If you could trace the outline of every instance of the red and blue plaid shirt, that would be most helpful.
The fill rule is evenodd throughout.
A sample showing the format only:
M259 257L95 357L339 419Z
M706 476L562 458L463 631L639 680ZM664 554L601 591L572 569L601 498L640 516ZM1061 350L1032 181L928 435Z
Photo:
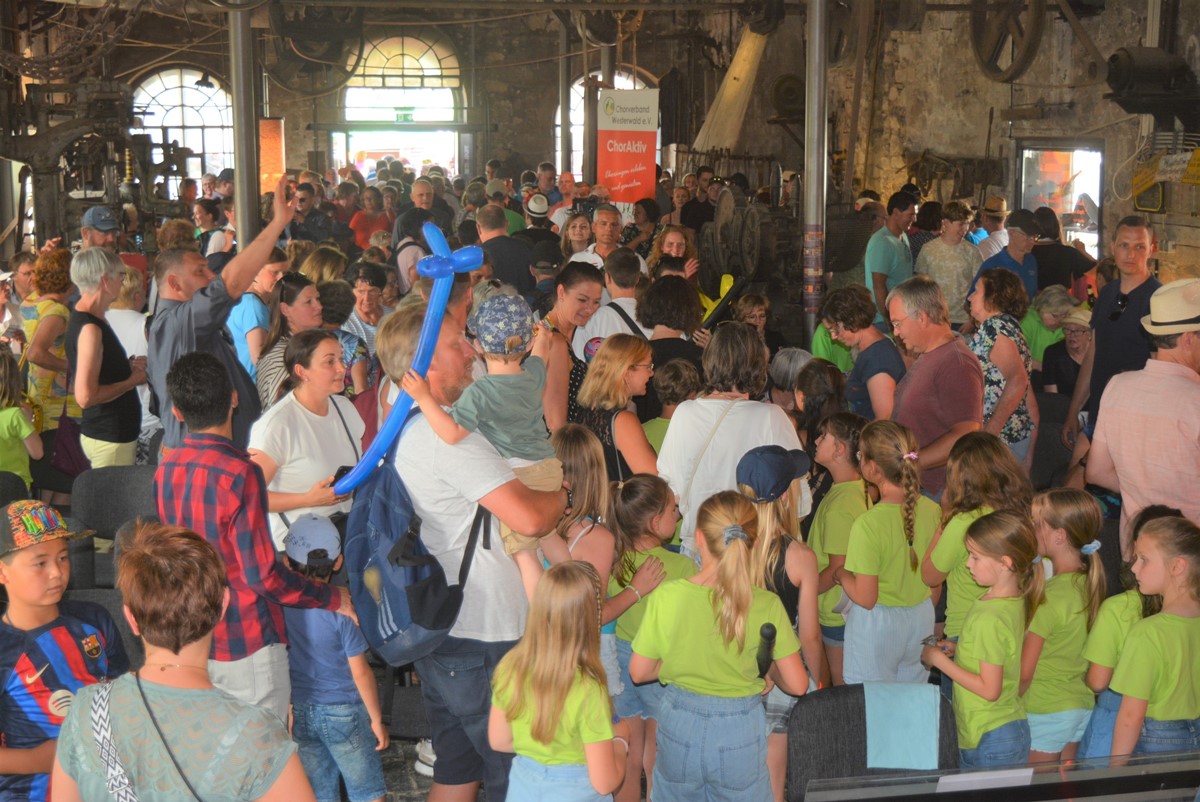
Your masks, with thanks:
M328 585L310 581L279 562L267 521L267 489L261 470L232 440L214 434L188 434L182 446L170 452L156 471L155 485L158 513L163 523L186 527L204 536L216 549L226 565L230 589L229 607L214 631L211 660L232 661L246 658L267 645L287 642L282 606L338 609L341 597Z

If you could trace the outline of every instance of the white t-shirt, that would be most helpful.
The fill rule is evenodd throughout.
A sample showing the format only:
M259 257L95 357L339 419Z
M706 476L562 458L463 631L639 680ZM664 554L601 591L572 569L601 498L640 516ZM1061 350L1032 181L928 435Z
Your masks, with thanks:
M1009 244L1009 239L1008 231L1002 228L997 231L991 233L978 246L982 260L985 261L998 253Z
M720 428L710 440L710 434L731 402L727 400L701 398L683 402L671 418L657 462L659 474L679 497L682 526L680 533L684 549L695 555L695 532L698 507L717 492L737 489L736 468L745 453L760 445L778 445L789 450L802 448L790 419L780 407L750 400L736 400L720 424ZM805 482L802 491L800 515L807 515L811 507L811 494ZM694 471L690 492L685 493Z
M595 252L596 243L588 245L586 249L571 256L568 262L582 261L592 265L598 269L603 269L605 259ZM639 264L641 272L645 275L649 275L649 268L644 258L638 253ZM603 292L607 297L607 289Z
M578 358L584 359L584 347L589 340L597 337L604 339L614 334L634 334L620 314L606 305L600 307L584 327L577 327L572 344ZM634 322L648 340L654 331L641 326L637 321L636 314L636 298L615 298L612 302L618 304Z
M482 435L473 432L453 447L437 437L424 416L417 416L403 432L395 459L395 469L408 490L415 512L422 519L420 539L442 566L448 582L456 582L479 499L515 478L507 462ZM517 564L505 554L494 519L491 515L491 549L484 548L482 535L475 553L458 618L450 633L454 637L490 642L514 641L523 635L527 604Z
M332 475L342 466L358 464L361 452L361 439L366 428L357 410L349 400L340 396L331 396L330 404L337 404L338 411L331 407L323 417L308 411L295 398L294 393L288 393L269 409L254 423L250 433L248 450L262 452L279 466L267 489L272 492L305 493L319 481ZM337 512L350 512L351 500L328 506L298 508L282 513L291 521L309 512L327 516ZM278 549L283 550L282 540L288 528L278 513L271 513L269 517L272 537ZM345 418L345 428L338 414L339 409Z
M106 320L114 331L128 357L145 357L148 353L146 328L147 316L135 310L110 308L105 315ZM142 411L142 432L148 433L162 426L158 418L150 412L150 385L146 383L137 387Z

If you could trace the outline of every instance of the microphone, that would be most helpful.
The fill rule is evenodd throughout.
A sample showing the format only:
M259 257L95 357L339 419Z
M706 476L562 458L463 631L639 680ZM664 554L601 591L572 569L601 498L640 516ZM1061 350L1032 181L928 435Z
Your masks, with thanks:
M764 623L760 630L761 641L757 653L758 674L761 679L765 677L773 661L773 651L776 638L776 627L770 623Z

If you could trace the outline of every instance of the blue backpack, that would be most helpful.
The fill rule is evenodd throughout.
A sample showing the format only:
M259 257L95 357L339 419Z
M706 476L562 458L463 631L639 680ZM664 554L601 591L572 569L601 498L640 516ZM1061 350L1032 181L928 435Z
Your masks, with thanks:
M402 666L428 655L444 641L457 618L463 599L463 591L479 538L490 516L482 506L478 506L455 586L448 585L443 568L420 541L421 520L414 511L408 491L392 466L400 437L396 439L385 459L357 489L347 523L347 533L343 550L349 576L350 589L362 632L371 647L391 666ZM414 409L405 422L405 428L419 410Z

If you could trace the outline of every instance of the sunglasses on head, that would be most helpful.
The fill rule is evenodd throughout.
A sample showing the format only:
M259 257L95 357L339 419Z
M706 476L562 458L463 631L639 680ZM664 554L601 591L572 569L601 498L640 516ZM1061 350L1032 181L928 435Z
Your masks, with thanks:
M1114 311L1113 309L1108 318L1111 321L1118 321L1129 304L1129 296L1125 292L1118 295Z

